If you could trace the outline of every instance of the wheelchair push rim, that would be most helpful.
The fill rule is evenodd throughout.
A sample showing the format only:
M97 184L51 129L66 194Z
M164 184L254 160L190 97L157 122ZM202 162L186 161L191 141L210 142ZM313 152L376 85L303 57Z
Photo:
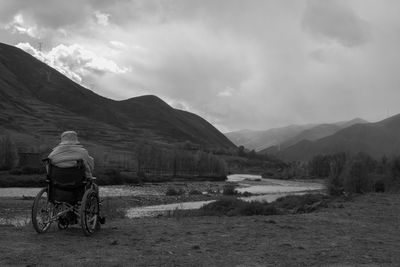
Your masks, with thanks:
M99 227L99 199L97 193L92 189L88 189L85 193L82 199L80 210L81 227L85 235L88 236L92 235Z
M34 228L38 233L43 233L47 231L50 227L52 223L53 207L52 203L49 202L48 197L48 192L47 188L42 188L36 196L32 207L31 221Z

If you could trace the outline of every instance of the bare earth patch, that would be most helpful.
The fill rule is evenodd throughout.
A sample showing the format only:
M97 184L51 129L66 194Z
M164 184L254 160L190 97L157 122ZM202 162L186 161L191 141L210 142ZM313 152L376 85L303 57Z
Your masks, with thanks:
M327 208L315 213L292 215L236 217L207 217L147 218L131 220L125 219L118 219L108 222L100 232L89 238L83 236L80 230L77 226L62 232L53 227L47 234L37 235L30 226L19 228L8 226L0 226L0 266L9 265L34 265L99 266L212 266L312 266L345 264L349 265L396 266L400 265L400 196L395 194L370 194L357 197L352 201L344 203L344 208Z

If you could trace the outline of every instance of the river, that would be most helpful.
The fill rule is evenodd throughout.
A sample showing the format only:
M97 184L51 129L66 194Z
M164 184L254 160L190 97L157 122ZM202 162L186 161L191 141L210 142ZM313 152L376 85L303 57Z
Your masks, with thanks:
M247 201L264 201L271 202L280 197L291 194L303 194L311 192L319 192L325 189L325 186L321 183L310 182L269 179L262 178L260 175L238 174L228 175L228 181L238 183L240 187L236 190L241 193L248 192L257 195L248 197L243 197L240 199ZM148 216L154 216L167 213L173 210L180 209L196 209L200 208L204 205L213 202L214 200L209 201L202 201L178 203L131 208L127 210L126 215L129 218L136 218Z
M239 184L237 191L243 193L247 191L254 196L246 197L241 198L246 201L266 201L270 202L282 196L290 194L303 194L307 192L319 192L325 188L322 183L295 181L268 179L262 178L258 175L238 174L228 175L228 182L235 182ZM131 208L126 211L127 218L134 218L157 215L167 213L172 210L179 209L196 209L213 201L197 201L195 202L188 202L163 205L159 205ZM100 186L100 196L105 197L134 196L156 196L162 194L152 187L126 186ZM38 193L41 188L27 188L20 187L16 188L0 188L0 197L14 197L18 198L25 197L33 197ZM27 218L15 218L15 222L27 221ZM4 219L0 218L0 224L4 224Z

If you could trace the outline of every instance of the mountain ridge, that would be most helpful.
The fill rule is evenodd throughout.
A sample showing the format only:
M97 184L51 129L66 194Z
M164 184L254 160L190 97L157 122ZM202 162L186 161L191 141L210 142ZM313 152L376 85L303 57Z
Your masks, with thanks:
M355 153L362 152L367 153L376 158L384 156L392 156L400 154L400 114L398 114L377 122L369 123L355 124L339 131L332 135L313 141L304 140L296 144L276 153L279 158L287 160L308 160L318 154L331 154L341 152Z
M49 66L18 48L0 43L0 107L2 111L0 115L0 130L28 136L30 141L42 138L48 138L55 142L53 135L57 138L63 130L74 129L78 130L80 136L89 143L110 146L116 146L122 149L131 149L138 141L142 140L168 144L176 144L188 142L192 143L199 147L235 149L235 145L213 126L198 115L172 108L161 99L153 95L147 95L116 101L97 94L77 84Z

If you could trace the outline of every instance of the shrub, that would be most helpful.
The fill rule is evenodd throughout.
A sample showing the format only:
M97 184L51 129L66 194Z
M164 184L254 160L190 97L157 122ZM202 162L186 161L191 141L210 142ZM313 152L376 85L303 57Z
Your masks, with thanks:
M363 193L367 192L372 191L372 186L369 174L369 168L368 161L357 156L350 160L346 165L342 174L343 176L343 186L345 191L349 193Z
M223 194L226 195L235 195L236 193L235 187L237 187L233 184L230 183L223 186Z
M31 167L28 166L24 167L23 167L21 171L23 175L24 174L42 174L46 173L46 169L43 167L39 168L35 167Z
M145 179L146 177L145 173L142 171L138 171L137 176L142 179Z
M235 209L227 214L229 216L243 216L262 215L275 215L279 214L278 210L272 205L267 203L263 203L255 201L251 201L253 202L245 202L236 209Z
M249 202L230 196L224 196L218 200L205 205L199 209L195 210L174 210L173 215L177 217L194 216L242 216L265 215L275 215L284 214L288 212L293 213L303 213L312 212L321 207L326 207L328 202L329 197L321 194L306 194L304 195L294 195L282 197L271 203L254 201Z
M167 188L166 195L168 196L172 196L181 195L185 194L185 191L184 190L180 188L179 190L174 187L171 186Z
M209 203L201 208L201 215L212 216L241 216L264 215L274 215L278 214L278 210L270 204L266 202L258 202L256 201L248 202L232 197L224 197L216 201Z
M138 184L142 183L142 179L135 174L137 173L131 172L120 172L120 177L123 183L126 184Z
M23 173L21 169L13 169L9 171L9 174L14 175L22 175Z
M379 180L375 182L374 185L374 191L377 192L385 192L385 184L383 180Z
M200 208L204 215L217 216L227 215L230 212L235 209L245 201L243 201L238 199L234 197L224 197L214 202L212 202Z
M290 195L278 198L275 202L273 202L274 206L278 208L287 209L294 209L305 206L306 205L311 205L318 202L328 199L328 197L322 194L306 194L302 195Z
M0 136L0 170L9 170L13 168L17 164L18 160L18 156L17 149L14 143L11 139L9 135L4 135L6 136Z
M99 185L110 185L112 184L115 185L124 183L122 178L119 170L113 169L105 169L99 176L99 177L98 181Z
M202 193L202 192L196 189L193 189L189 191L189 195L201 195Z
M328 182L327 186L329 195L336 196L342 195L344 190L343 187L343 182L338 175L331 174L328 179Z
M240 194L240 195L244 197L248 197L252 196L252 193L251 193L247 191L244 192Z

